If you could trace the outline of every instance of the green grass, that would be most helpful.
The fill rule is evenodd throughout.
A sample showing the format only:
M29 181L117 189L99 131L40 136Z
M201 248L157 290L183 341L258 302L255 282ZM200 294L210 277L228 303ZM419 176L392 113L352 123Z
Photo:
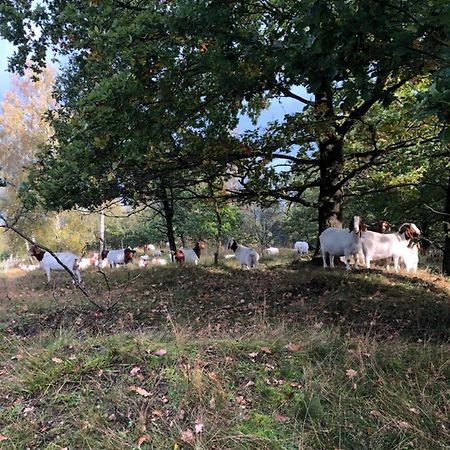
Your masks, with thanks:
M32 273L22 278L4 279L9 298L0 298L0 421L1 449L206 449L445 449L450 439L448 427L449 406L448 281L422 271L418 278L377 271L348 273L342 270L328 271L296 261L274 258L252 273L229 267L170 268L108 272L112 293L108 293L98 273L85 274L86 288L104 306L121 299L114 310L96 311L60 275L51 289L43 284L43 273Z

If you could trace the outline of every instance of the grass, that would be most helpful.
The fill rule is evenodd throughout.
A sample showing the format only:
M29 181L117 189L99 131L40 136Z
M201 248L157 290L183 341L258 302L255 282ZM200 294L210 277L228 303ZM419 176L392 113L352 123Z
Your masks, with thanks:
M348 273L342 270L326 271L303 262L278 258L266 260L259 271L242 271L232 267L166 268L109 272L111 294L95 271L85 275L87 289L104 305L121 298L113 311L94 311L60 273L52 287L44 286L42 272L3 279L6 296L0 298L0 438L0 449L325 449L445 449L450 441L447 419L449 415L448 363L449 285L446 279L423 271L414 277L378 271Z

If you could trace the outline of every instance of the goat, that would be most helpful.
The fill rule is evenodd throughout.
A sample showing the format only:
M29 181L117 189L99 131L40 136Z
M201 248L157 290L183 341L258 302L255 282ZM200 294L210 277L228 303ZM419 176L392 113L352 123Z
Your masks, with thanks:
M34 244L30 249L29 254L30 256L34 256L39 262L40 267L46 272L48 284L51 280L51 270L61 271L66 270L49 252L43 250ZM81 283L81 277L78 265L79 257L70 252L58 252L54 255L68 268L72 275L77 277L79 283Z
M128 248L117 250L103 250L101 253L101 259L103 260L106 258L111 268L122 264L126 265L128 262L132 262L136 250L132 250L131 248L127 247Z
M412 271L416 274L418 268L419 256L420 245L418 243L410 242L410 244L404 249L402 254L401 259L404 264L407 271L408 272Z
M351 220L348 229L329 228L323 231L319 237L323 261L323 267L328 268L326 257L327 253L329 257L329 267L334 269L334 256L345 256L347 270L351 270L350 263L350 257L354 256L354 263L356 270L358 267L357 255L361 251L362 245L361 237L363 232L366 229L363 218L355 215Z
M191 264L198 265L201 256L201 252L205 247L204 241L197 241L193 249L184 249L184 248L176 250L174 254L175 261L180 264L185 263Z
M378 221L374 223L374 225L370 228L373 228L372 232L373 231L383 234L388 233L391 231L394 226L392 224L385 220L381 220L383 221Z
M299 254L300 254L300 256L304 254L308 254L309 248L309 246L307 242L301 241L296 241L294 245L294 251Z
M247 267L248 269L255 268L259 260L259 256L257 252L253 249L237 244L236 240L231 240L228 245L228 248L234 251L236 257L240 263L242 268Z
M391 258L393 259L395 272L398 272L399 268L399 259L402 255L413 237L420 236L421 233L417 226L413 223L405 223L400 226L398 232L386 234L383 234L371 231L366 231L362 237L362 245L366 267L370 270L370 264L372 260Z
M279 249L275 247L268 247L266 250L267 255L270 256L275 256L279 255Z

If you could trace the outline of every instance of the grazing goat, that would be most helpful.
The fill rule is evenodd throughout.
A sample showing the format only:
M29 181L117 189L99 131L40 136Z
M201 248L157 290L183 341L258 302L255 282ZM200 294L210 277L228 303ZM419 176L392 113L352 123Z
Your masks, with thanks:
M99 256L97 252L89 252L86 257L82 257L79 263L79 268L83 270L88 268L89 267L94 267L98 266L98 256Z
M347 270L351 270L350 263L350 257L353 256L355 263L355 268L358 269L357 254L361 251L362 245L361 235L366 228L363 219L358 216L354 216L351 220L348 229L329 228L323 231L319 237L323 261L323 267L326 268L328 267L326 259L327 254L329 257L329 267L334 269L334 256L345 256Z
M61 271L66 270L49 252L43 250L35 245L30 248L29 255L35 257L39 262L40 267L46 272L48 284L51 280L51 270ZM79 257L70 252L58 252L54 255L68 268L72 275L76 276L79 282L81 282L81 277L78 265Z
M205 247L204 241L197 241L195 247L192 249L179 249L174 253L174 257L177 263L181 264L184 263L198 265L201 256L201 252Z
M101 259L103 260L106 258L111 268L121 264L125 265L129 262L132 262L136 250L132 250L131 248L127 247L128 248L117 250L103 250L101 253Z
M275 247L268 247L266 250L267 255L270 256L275 256L279 255L279 249Z
M366 266L369 270L370 268L371 261L380 259L391 258L393 259L395 272L398 272L399 268L399 259L405 251L412 238L420 236L420 231L416 225L412 223L406 223L401 225L398 232L386 234L376 233L378 232L366 231L362 237L362 245Z
M393 226L392 224L385 220L380 221L376 222L375 222L373 226L370 228L373 228L373 231L383 234L388 233L392 230Z
M228 248L234 251L237 259L241 265L241 268L255 268L259 260L259 256L257 252L253 249L240 245L238 245L236 241L234 239L228 243Z
M413 271L413 273L416 273L418 268L419 256L420 244L411 242L403 251L401 259L405 266L407 272Z
M296 253L300 254L300 256L304 254L308 254L309 248L309 246L307 242L301 241L296 241L294 245L294 249Z

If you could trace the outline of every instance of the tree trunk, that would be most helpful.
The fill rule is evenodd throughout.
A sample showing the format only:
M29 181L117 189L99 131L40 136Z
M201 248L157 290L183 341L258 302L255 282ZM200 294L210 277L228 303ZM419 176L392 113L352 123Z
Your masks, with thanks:
M342 188L336 185L342 180L343 174L343 149L342 141L336 137L331 138L319 144L320 158L320 187L318 203L319 234L327 228L332 227L342 228L343 216L343 193Z
M343 193L342 188L336 185L342 180L343 174L343 147L342 140L336 136L332 136L328 139L319 143L320 161L319 160L320 170L320 186L318 202L318 232L315 252L313 253L316 257L319 253L320 244L319 239L320 234L327 228L332 227L342 228L343 218Z
M100 214L99 233L99 254L101 255L103 251L106 247L105 236L105 216L104 211L101 211Z
M181 243L183 248L186 248L186 243L184 235L184 233L181 233L180 236Z
M444 242L444 250L442 270L445 275L450 276L450 216L450 175L449 175L444 212L446 214L444 218L444 231L445 235Z
M173 225L174 210L173 205L172 199L167 195L167 191L165 187L162 187L161 192L162 193L161 197L166 225L167 236L171 253L171 258L173 262L175 250L176 251L175 235Z
M216 248L214 254L214 265L218 265L219 263L219 255L220 247L223 237L222 221L220 213L220 210L216 199L214 199L214 207L216 218L216 228L217 232L216 241Z
M318 237L327 227L333 227L342 228L343 214L343 193L340 184L343 177L344 162L343 151L343 137L338 134L336 130L336 118L333 106L333 96L331 87L325 79L316 96L316 102L314 114L316 119L320 125L317 132L317 138L319 151L320 184L319 188L318 209ZM315 255L319 253L319 239L317 239L317 243Z

